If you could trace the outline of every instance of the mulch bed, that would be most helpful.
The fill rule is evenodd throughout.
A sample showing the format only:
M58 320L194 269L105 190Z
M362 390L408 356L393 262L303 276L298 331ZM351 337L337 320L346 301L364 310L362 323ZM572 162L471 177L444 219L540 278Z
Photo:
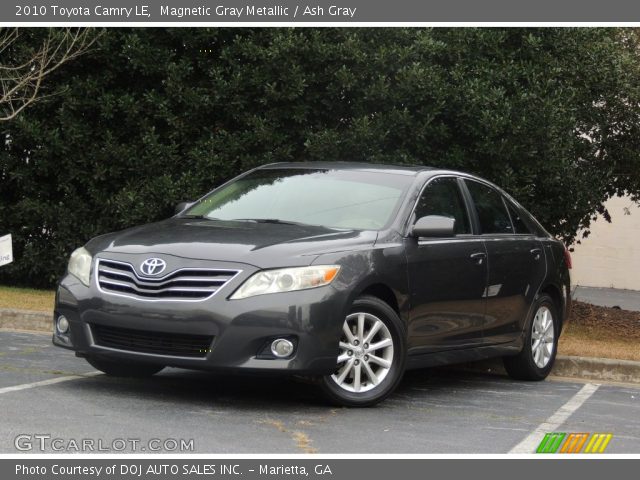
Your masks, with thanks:
M612 337L621 338L640 341L640 312L630 311L614 308L597 306L577 301L573 301L572 312L570 319L570 326L583 328L588 331L593 330L604 331Z

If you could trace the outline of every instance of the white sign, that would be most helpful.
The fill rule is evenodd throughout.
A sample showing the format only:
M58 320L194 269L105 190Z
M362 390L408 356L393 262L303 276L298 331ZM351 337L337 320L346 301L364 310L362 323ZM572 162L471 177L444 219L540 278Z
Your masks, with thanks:
M12 239L11 234L0 237L0 266L2 266L10 263L13 261L12 244Z

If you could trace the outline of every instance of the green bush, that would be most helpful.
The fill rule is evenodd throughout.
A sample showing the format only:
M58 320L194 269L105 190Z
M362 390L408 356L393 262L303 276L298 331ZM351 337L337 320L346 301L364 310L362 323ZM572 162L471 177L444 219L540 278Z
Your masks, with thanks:
M571 244L597 213L608 215L601 205L608 197L625 192L640 194L640 113L638 46L635 31L623 29L308 29L148 29L108 29L92 52L66 65L47 80L48 95L14 120L0 125L5 141L0 153L0 234L13 233L15 262L0 269L0 282L42 287L52 285L64 270L69 253L95 235L170 216L177 201L196 198L232 176L257 165L279 161L345 160L433 165L477 173L501 185L529 209L549 230Z

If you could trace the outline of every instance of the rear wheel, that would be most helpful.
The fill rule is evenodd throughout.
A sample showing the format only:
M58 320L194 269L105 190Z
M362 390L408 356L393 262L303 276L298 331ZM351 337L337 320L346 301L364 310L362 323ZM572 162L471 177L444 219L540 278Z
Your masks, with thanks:
M541 294L535 301L532 310L532 317L528 323L523 349L518 355L504 358L504 365L507 372L514 379L538 381L545 379L551 372L556 356L559 332L559 319L556 306L552 298L546 294Z
M392 393L400 381L404 372L406 360L406 345L404 327L396 312L388 305L376 297L363 296L356 299L349 314L345 319L339 344L339 352L335 371L331 374L323 377L321 383L324 392L332 402L346 406L362 407L376 404Z
M88 363L98 370L110 376L123 377L149 377L161 371L164 367L155 365L131 362L122 362L96 357L87 357L86 359Z

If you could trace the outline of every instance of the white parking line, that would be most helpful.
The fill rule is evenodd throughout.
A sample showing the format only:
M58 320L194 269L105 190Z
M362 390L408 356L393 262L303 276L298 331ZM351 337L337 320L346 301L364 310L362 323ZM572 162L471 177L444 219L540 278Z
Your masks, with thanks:
M89 377L102 374L100 372L94 371L79 375L73 375L62 377L45 380L37 382L30 383L13 386L8 387L0 388L0 394L29 389L44 386L60 383L68 381L73 380Z
M584 402L596 392L600 385L587 383L583 386L571 399L558 409L555 413L539 426L527 437L509 451L509 453L533 453L545 434L556 430L561 425L577 410L582 406Z

